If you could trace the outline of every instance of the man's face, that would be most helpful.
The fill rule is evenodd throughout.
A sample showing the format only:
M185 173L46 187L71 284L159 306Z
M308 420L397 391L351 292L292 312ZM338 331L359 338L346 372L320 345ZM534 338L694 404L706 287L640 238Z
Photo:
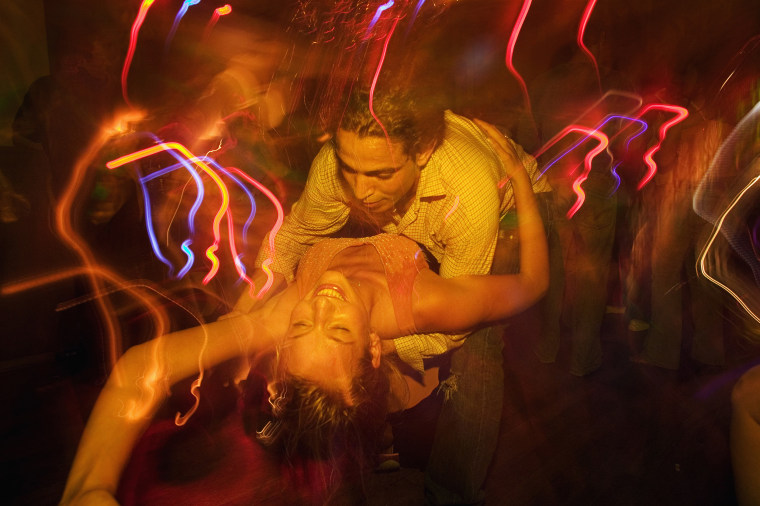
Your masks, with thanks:
M354 197L367 211L373 214L387 213L396 209L400 214L414 195L420 174L420 169L427 163L432 151L411 156L405 153L402 144L397 142L390 142L384 137L367 136L361 137L355 133L339 129L336 135L336 153L341 174L351 189Z

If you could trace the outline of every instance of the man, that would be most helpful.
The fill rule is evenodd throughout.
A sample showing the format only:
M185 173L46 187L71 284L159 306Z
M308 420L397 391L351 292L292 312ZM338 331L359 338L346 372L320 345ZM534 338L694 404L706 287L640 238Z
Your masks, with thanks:
M503 166L477 126L467 119L423 102L404 89L377 90L372 98L365 89L352 93L332 141L326 144L314 159L304 191L274 239L274 253L266 237L256 264L271 256L274 262L268 267L275 273L276 284L291 280L298 261L308 247L325 237L339 233L351 219L363 223L373 230L405 235L423 246L440 264L439 275L446 277L489 274L496 247L500 217L515 205L510 184L505 180ZM438 334L397 338L384 353L394 353L420 373L424 368L423 360L451 351L451 377L444 381L445 399L426 473L426 497L432 504L468 504L483 501L482 485L497 441L501 410L503 382L501 333L491 327L465 337ZM535 181L536 161L515 144L516 151L534 181L534 191L549 191L547 182ZM245 295L234 308L239 311L248 311L255 300Z

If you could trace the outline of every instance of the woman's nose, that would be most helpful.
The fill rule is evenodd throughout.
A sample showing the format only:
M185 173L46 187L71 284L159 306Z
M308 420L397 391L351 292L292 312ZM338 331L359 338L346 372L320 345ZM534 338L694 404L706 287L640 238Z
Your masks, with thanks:
M313 299L313 306L315 314L315 323L318 324L323 323L323 320L333 314L335 310L335 303L328 297L322 296L318 296Z

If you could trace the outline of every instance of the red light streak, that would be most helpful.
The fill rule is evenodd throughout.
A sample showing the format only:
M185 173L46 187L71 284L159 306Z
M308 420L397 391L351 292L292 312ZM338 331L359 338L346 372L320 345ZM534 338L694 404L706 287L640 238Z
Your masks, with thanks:
M273 282L273 274L268 267L272 262L274 257L275 247L274 242L276 235L280 228L284 219L284 212L281 204L274 194L265 186L241 170L235 167L228 167L227 170L234 173L244 179L265 194L274 205L277 213L277 219L269 234L269 250L272 254L262 263L261 268L267 275L267 283L263 286L256 295L260 299L269 289Z
M589 0L584 11L579 27L577 38L578 45L584 53L586 53L591 60L594 66L600 91L602 88L599 70L597 62L594 56L585 44L583 40L585 32L587 26L592 12L595 6L597 0Z
M389 42L394 32L400 18L396 18L385 40L379 63L376 70L370 87L369 96L369 109L372 116L382 129L385 135L386 140L391 157L393 157L393 153L390 138L385 127L375 113L373 106L374 93L379 76L385 59Z
M148 11L154 2L154 0L143 0L136 18L131 28L130 41L128 51L124 63L121 76L122 94L125 102L131 109L132 105L128 99L127 84L127 78L136 47L139 31L143 23Z
M227 4L223 6L215 9L204 31L203 38L204 39L208 38L209 35L214 26L216 25L220 17L232 13L231 5Z
M596 138L600 143L586 155L584 159L584 170L578 178L573 182L572 187L577 197L576 201L567 213L567 219L571 218L578 211L585 201L585 193L580 185L587 179L591 169L593 159L607 148L609 141L608 137L600 131L576 125L571 125L562 130L562 136L566 135L571 132L579 132L587 136Z
M643 109L639 115L639 117L648 111L654 109L659 109L675 113L676 117L665 123L659 128L658 140L657 144L648 150L644 156L644 160L649 169L636 188L640 190L653 178L657 170L657 166L653 159L654 154L659 150L665 138L667 130L672 126L681 122L688 116L688 110L679 106L664 104L650 104Z
M508 42L506 54L506 65L511 73L515 76L521 88L523 96L525 109L528 116L532 117L530 99L526 84L523 79L514 66L513 61L514 51L519 34L531 6L532 0L525 0L522 7Z

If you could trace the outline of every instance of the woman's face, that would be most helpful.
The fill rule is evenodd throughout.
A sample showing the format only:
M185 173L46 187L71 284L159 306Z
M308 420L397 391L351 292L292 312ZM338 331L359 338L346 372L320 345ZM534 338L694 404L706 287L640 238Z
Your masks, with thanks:
M326 271L319 279L315 287L298 302L292 312L289 328L281 349L281 365L289 374L312 380L327 388L333 388L346 393L350 392L352 381L358 371L360 359L370 351L376 368L379 364L380 345L378 336L369 331L369 313L364 303L347 279L337 271Z

